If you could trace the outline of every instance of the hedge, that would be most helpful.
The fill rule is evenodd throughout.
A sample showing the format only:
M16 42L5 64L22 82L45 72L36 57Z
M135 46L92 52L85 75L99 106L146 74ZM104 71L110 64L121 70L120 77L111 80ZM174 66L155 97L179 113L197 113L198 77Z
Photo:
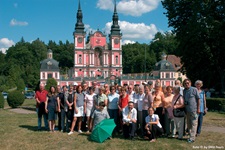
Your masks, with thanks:
M17 107L22 105L24 102L25 98L21 91L17 90L18 91L13 91L8 94L7 101L9 106L13 108L17 108Z
M225 98L207 98L206 100L206 104L209 111L221 111L225 112Z

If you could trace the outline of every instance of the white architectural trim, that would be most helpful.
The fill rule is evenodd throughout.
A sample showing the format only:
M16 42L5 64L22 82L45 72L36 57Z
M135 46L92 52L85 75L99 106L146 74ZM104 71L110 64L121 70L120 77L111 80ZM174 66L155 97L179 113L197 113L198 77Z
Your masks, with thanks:
M74 64L77 65L77 53L75 51L75 55L74 62L75 60Z
M114 65L114 53L112 53L112 65Z
M86 65L86 53L84 53L84 65Z

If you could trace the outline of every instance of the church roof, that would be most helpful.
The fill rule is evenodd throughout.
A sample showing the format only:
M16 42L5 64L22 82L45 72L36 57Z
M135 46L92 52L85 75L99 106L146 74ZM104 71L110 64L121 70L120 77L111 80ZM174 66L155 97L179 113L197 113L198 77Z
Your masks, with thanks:
M164 53L162 56L162 60L156 63L155 65L155 69L153 70L157 71L155 70L160 71L175 71L175 69L172 63L167 60L166 61L166 56Z
M41 69L39 70L44 71L59 71L59 65L58 67L59 63L59 62L53 59L48 58L40 62L41 66Z
M182 66L180 57L178 57L174 55L168 55L167 58L167 60L173 64L173 67L176 68L174 69L178 71Z

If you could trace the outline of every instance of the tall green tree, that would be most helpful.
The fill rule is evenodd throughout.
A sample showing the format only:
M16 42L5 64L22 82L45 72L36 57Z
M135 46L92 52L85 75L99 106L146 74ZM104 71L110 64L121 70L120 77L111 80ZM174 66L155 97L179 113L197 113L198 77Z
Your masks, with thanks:
M203 80L205 86L211 87L215 87L224 92L225 86L224 78L225 76L225 64L223 59L225 58L225 29L224 31L225 23L225 1L223 0L164 0L162 1L163 7L168 11L165 13L168 18L170 27L173 27L173 31L176 35L176 38L179 43L178 46L178 55L180 56L183 63L183 69L187 74L188 77L193 81L198 79Z
M149 72L153 69L152 67L156 61L154 52L151 49L150 51L149 45L145 44L135 43L133 44L129 44L123 45L123 49L122 53L123 57L123 73L140 73Z
M162 33L163 32L158 32L156 33L154 38L150 44L150 49L153 50L156 56L157 61L160 61L161 60L161 56L163 53L176 55L178 54L176 52L178 43L175 37L177 37L172 32L168 32Z

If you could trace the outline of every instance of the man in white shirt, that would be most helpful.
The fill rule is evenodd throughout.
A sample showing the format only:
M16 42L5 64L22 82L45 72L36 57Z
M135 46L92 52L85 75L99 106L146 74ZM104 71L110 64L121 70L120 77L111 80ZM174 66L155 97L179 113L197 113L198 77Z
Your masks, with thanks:
M129 85L128 88L128 92L127 93L129 96L130 101L133 101L134 103L134 98L133 94L134 96L133 85Z
M134 140L134 136L136 129L137 114L137 110L134 107L134 103L133 101L129 101L128 104L128 106L124 108L122 112L123 116L123 133L125 138L131 138L129 139Z

